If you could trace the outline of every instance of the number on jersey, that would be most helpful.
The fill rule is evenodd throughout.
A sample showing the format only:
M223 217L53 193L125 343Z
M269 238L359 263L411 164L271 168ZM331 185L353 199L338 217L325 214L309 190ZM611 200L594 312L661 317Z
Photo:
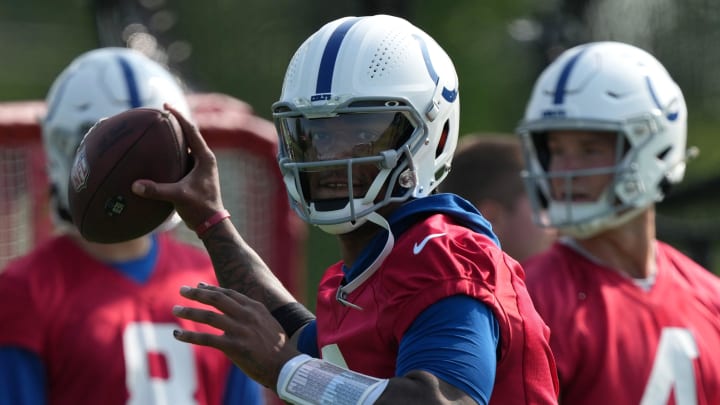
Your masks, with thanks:
M697 405L697 396L693 362L699 355L697 345L693 336L687 329L677 328L664 328L658 345L652 370L641 401L640 405L666 405L674 388L675 404L680 405Z

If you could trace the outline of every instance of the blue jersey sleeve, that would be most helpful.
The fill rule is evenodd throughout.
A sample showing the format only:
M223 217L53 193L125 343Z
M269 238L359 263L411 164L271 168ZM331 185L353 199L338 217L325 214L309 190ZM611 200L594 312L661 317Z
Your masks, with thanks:
M299 337L298 338L297 348L299 351L312 357L319 358L320 356L319 349L317 343L317 329L316 320L313 320L307 325L303 328Z
M35 354L23 349L11 347L0 347L0 392L0 404L31 405L40 405L46 403L46 387L45 369L39 357Z
M398 355L396 374L401 376L412 370L423 370L462 390L470 396L479 404L488 404L494 383L497 363L497 348L499 340L499 325L490 308L479 301L467 296L459 295L446 298L434 304L422 312L414 321L401 340Z
M261 405L265 403L263 393L259 384L250 378L241 370L237 367L233 365L228 376L223 405Z

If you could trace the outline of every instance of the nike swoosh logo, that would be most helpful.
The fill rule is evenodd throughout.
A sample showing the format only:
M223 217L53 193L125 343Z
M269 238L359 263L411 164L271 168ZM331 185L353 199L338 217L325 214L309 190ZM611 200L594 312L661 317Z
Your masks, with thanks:
M413 247L413 254L416 255L420 253L428 242L432 239L439 237L445 236L447 234L445 233L439 233L437 234L431 234L425 237L419 244L415 243Z

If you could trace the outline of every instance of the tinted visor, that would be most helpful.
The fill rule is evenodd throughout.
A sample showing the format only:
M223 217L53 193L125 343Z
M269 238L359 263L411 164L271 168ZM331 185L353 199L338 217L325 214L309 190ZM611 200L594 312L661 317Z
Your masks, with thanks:
M396 149L406 142L416 128L402 112L373 112L371 113L347 113L325 118L285 117L279 119L279 129L285 153L293 161L297 163L303 163L375 156L385 150Z

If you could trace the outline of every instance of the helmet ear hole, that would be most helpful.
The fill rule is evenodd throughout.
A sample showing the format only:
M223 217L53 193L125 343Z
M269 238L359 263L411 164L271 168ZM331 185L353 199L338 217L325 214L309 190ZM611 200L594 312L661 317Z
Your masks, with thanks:
M664 160L667 154L670 152L671 148L672 147L667 147L661 152L657 154L657 158L660 160Z
M672 188L672 183L667 179L669 178L665 177L660 181L659 186L659 188L662 196L664 197L668 195Z
M435 155L435 158L438 158L444 152L447 142L449 134L449 120L447 120L444 125L438 144Z
M672 188L672 183L669 178L665 175L660 181L658 186L661 194L664 197L668 195ZM665 158L670 152L672 148L668 147L656 155L659 160L664 160Z

